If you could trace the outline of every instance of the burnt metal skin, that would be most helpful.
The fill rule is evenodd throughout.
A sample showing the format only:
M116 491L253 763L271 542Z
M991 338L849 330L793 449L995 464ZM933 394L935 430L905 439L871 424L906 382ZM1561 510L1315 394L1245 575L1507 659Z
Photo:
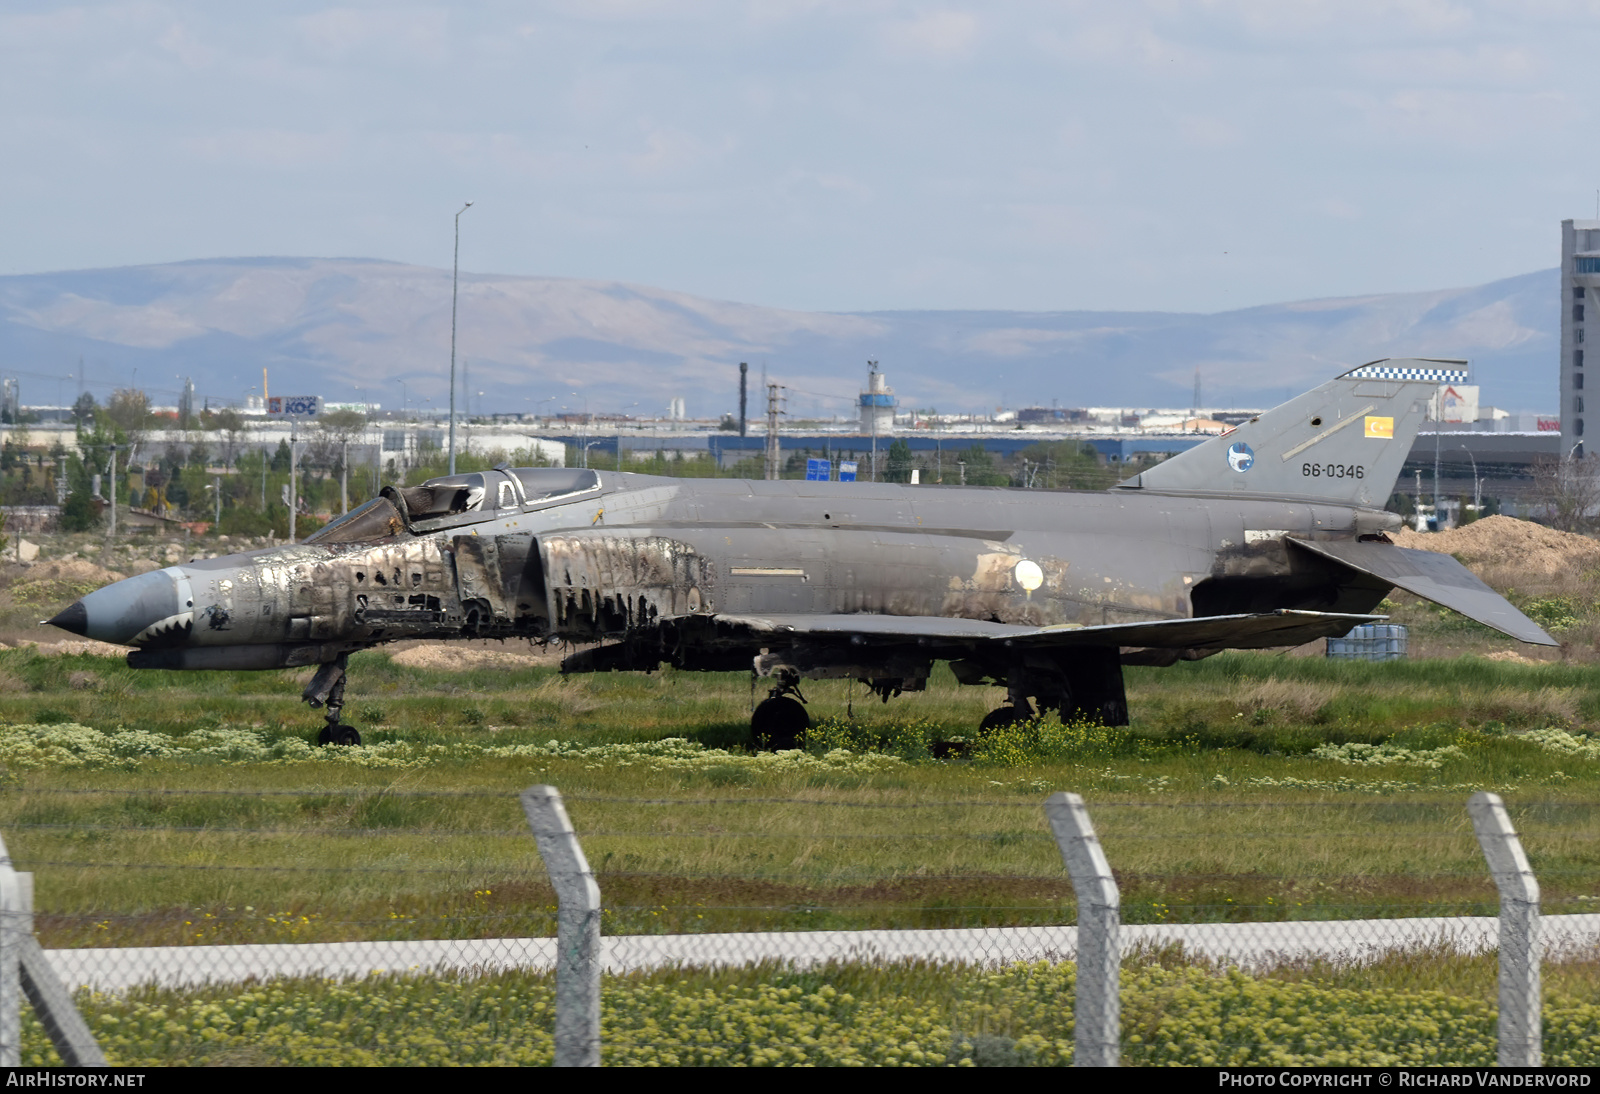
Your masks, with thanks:
M75 633L132 646L130 666L181 669L256 669L321 665L304 698L329 710L324 740L337 740L348 653L403 638L520 638L604 643L564 661L566 671L629 669L750 670L771 680L773 698L795 691L804 678L860 678L882 697L923 688L935 661L948 661L961 683L1004 685L1013 714L1039 706L1121 725L1127 718L1120 666L1202 658L1223 649L1290 645L1350 630L1396 585L1450 605L1528 642L1553 641L1449 557L1399 549L1386 540L1399 519L1371 504L1387 498L1434 381L1371 381L1355 371L1108 492L1064 492L788 481L685 480L577 469L496 469L392 489L299 544L173 566L97 590L48 621ZM1309 451L1323 468L1364 468L1363 475L1310 475ZM1240 446L1264 466L1238 468ZM1354 428L1375 413L1388 426Z

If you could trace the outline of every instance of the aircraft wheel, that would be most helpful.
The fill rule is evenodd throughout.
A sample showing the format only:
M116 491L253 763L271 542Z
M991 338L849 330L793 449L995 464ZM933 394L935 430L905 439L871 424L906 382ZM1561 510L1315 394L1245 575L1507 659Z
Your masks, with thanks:
M983 718L980 724L979 733L982 734L1030 720L1034 716L1032 711L1026 707L1006 705L992 711Z
M324 746L332 745L349 746L361 744L361 739L357 730L351 726L342 724L335 726L325 726L318 735L318 744Z
M803 705L793 698L783 696L765 699L754 710L751 721L753 736L758 747L774 750L785 750L799 747L799 738L810 726L809 717Z

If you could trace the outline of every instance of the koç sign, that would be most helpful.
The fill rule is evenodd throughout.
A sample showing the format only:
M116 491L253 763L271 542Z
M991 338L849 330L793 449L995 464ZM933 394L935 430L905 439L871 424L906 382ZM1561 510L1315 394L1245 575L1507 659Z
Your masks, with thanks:
M305 396L269 397L267 401L267 412L268 416L311 417L316 416L320 411L320 396L306 395Z

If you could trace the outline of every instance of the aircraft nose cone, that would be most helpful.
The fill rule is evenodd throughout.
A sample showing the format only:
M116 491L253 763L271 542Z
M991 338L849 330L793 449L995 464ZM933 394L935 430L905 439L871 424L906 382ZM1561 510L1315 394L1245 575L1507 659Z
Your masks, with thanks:
M88 623L87 611L79 600L44 623L70 632L81 636L86 634Z
M187 575L177 566L123 580L90 593L46 623L76 634L109 643L148 647L182 645L192 631L193 603Z

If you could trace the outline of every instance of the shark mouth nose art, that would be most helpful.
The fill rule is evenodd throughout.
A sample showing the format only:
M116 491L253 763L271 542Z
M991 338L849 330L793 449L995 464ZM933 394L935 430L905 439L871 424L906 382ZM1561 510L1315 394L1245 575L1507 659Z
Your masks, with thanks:
M88 594L45 623L82 636L115 644L154 648L184 645L193 632L193 597L188 574L181 567L169 567L107 586Z

